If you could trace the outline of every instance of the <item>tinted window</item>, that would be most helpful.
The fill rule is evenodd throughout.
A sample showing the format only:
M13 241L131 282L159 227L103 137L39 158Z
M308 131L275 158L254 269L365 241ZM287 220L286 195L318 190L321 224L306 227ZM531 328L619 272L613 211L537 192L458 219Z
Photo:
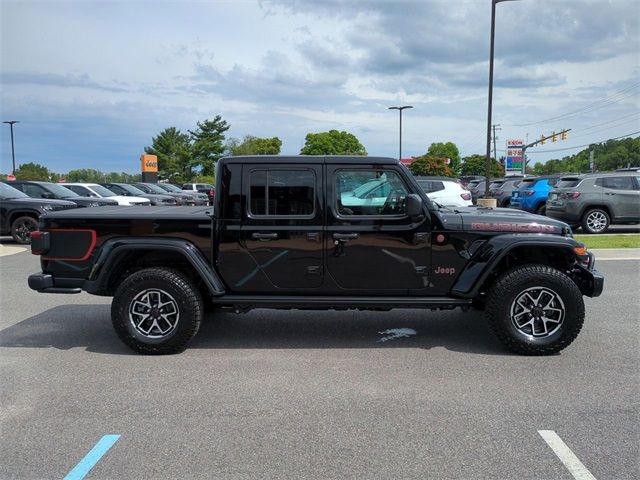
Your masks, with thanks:
M61 185L52 183L50 184L46 184L46 188L48 191L53 193L56 197L60 198L64 198L75 197L79 196L78 194L68 189Z
M250 214L255 215L294 216L307 216L314 214L314 202L315 174L309 170L253 170L250 175Z
M496 189L501 187L504 183L503 181L500 181L496 182L492 182L489 187L491 189Z
M103 197L111 197L116 195L111 191L104 187L100 185L93 185L92 184L91 189L99 195Z
M444 190L444 185L442 181L424 180L419 180L418 183L425 193L430 193L438 191Z
M22 184L20 186L22 191L30 197L35 198L44 198L43 195L46 191L38 185L32 184Z
M576 186L580 183L581 179L566 178L565 179L561 179L556 185L557 188L571 188Z
M622 176L620 177L606 177L600 178L596 180L596 184L606 188L621 190L635 190L632 176Z
M522 180L518 185L519 188L528 188L532 186L537 181L535 180Z
M67 185L66 188L71 190L76 193L83 196L89 196L94 195L90 192L84 187L73 185Z
M344 215L404 215L405 209L404 201L408 192L403 182L396 172L379 170L357 170L351 171L341 170L336 173L336 207L339 214Z
M548 185L553 186L558 182L558 179L556 178L551 178L547 180L548 184Z

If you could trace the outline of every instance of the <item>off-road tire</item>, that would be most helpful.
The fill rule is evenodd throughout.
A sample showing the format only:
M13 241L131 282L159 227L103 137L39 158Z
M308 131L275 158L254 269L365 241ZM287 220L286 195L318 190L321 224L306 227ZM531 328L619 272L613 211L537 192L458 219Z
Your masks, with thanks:
M582 294L574 282L565 274L553 268L544 265L534 264L529 264L516 267L502 274L491 288L487 300L485 312L488 321L491 328L500 341L510 350L516 353L527 355L548 355L556 353L570 345L580 332L584 321L585 311ZM528 336L516 327L515 323L512 319L512 306L523 293L535 287L548 289L557 295L563 304L563 319L555 331L544 337Z
M581 226L584 232L591 234L597 234L606 232L608 230L610 223L610 217L608 213L604 210L599 208L593 208L585 212L582 218ZM604 226L600 228L593 228L593 223L595 218L598 218ZM590 223L592 224L590 227Z
M31 241L30 236L30 232L33 231L38 230L38 220L32 217L28 216L22 216L17 218L12 222L11 227L11 235L13 239L16 243L23 244L30 244ZM25 228L29 230L29 233L25 237Z
M112 323L117 334L126 345L139 353L155 355L179 353L183 351L199 329L204 312L202 298L194 283L185 275L175 270L166 268L149 268L135 271L125 279L116 290L111 308ZM141 297L152 305L155 292L163 292L163 300L168 300L168 306L179 313L171 318L175 320L174 327L165 334L152 335L154 327L151 327L149 334L145 335L137 328L135 323L144 313L135 313L134 309L139 306ZM168 320L165 326L170 324ZM148 317L153 321L153 317Z

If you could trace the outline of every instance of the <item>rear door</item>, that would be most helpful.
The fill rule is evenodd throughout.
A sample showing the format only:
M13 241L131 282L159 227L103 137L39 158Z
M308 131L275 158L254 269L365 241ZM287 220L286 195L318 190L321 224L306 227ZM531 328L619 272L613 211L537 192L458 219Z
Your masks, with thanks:
M404 210L406 196L410 193L415 193L404 180L398 167L394 166L340 165L327 164L327 224L325 245L328 277L326 283L334 285L336 294L381 294L398 295L421 294L427 291L429 284L430 260L430 226L427 214L415 220L407 216Z
M271 167L267 164L244 164L242 190L247 201L240 232L240 241L255 263L255 268L239 281L234 287L241 290L251 290L251 284L260 285L266 278L273 287L284 289L283 293L294 290L320 288L323 282L323 230L324 220L323 171L320 165L304 165L296 164Z
M602 185L603 199L615 218L621 220L636 220L640 218L640 192L634 177L630 175L621 176L603 177L597 180L597 184Z

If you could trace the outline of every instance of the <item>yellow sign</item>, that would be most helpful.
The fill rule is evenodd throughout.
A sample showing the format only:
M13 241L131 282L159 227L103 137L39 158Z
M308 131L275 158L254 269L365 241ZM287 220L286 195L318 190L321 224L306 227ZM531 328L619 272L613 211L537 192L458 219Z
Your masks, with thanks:
M141 172L158 172L158 163L156 155L148 155L144 154L140 156L141 164Z

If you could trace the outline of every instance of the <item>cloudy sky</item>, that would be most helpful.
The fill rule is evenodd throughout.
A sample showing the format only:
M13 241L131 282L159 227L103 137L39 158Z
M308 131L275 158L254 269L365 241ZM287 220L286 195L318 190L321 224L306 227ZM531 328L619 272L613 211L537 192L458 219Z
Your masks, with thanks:
M421 155L433 141L455 141L463 155L484 152L486 121L490 11L490 0L343 0L293 0L173 2L155 1L54 1L4 0L0 3L1 31L1 120L20 120L15 129L17 162L35 161L60 172L83 167L137 172L139 156L152 137L165 127L193 128L196 122L219 114L231 124L229 136L279 136L283 141L282 154L298 154L307 133L336 129L354 132L371 155L398 156L398 114L386 107L405 103L415 106L404 113L403 156ZM536 161L578 152L577 146L640 131L640 0L520 0L497 5L494 123L500 123L498 150L504 150L504 139L534 137L572 127L568 140L530 150ZM0 172L10 172L11 156L8 126L1 126Z

